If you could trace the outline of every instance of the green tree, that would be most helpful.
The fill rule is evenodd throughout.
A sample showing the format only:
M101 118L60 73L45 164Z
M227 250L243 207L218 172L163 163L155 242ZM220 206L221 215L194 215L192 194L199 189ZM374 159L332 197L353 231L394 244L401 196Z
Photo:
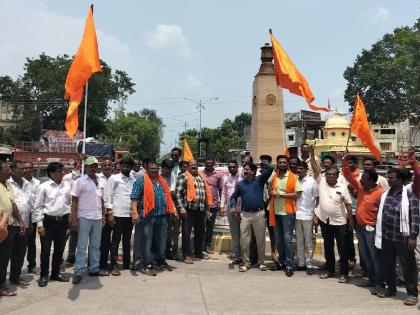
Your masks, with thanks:
M393 33L384 35L382 39L373 45L370 50L364 50L357 57L353 66L346 69L343 76L348 82L345 94L345 99L349 104L352 111L356 93L359 92L363 100L371 122L387 124L400 122L408 118L419 123L420 115L420 18L413 27L404 27L395 29Z
M64 94L64 86L67 74L73 58L67 55L51 57L43 53L38 58L27 58L24 67L24 74L13 80L6 76L0 78L0 97L11 104L15 119L22 122L27 128L18 123L15 134L25 140L38 140L41 129L59 129L64 130L64 125L68 104L63 98ZM117 70L113 71L110 66L101 60L102 73L94 74L89 81L88 98L87 136L97 136L106 130L105 121L108 115L111 102L123 101L131 94L135 92L133 80L123 71ZM79 107L79 121L83 122L84 110L84 98ZM84 128L80 122L79 129Z
M104 140L111 143L116 147L123 147L128 149L133 156L138 156L142 157L146 156L155 158L159 156L161 140L164 126L161 118L157 116L156 111L148 109L144 109L140 112L132 112L126 113L123 111L117 111L114 119L108 120L106 124L107 128L105 134Z
M226 118L218 128L202 128L202 137L208 140L209 144L209 149L208 156L215 158L216 161L221 162L227 162L231 157L230 149L245 149L246 142L244 136L244 128L251 124L251 114L246 113L242 113L234 118L233 121ZM180 135L181 141L184 137L186 138L194 156L196 157L198 153L198 131L195 129L190 129ZM180 145L182 148L182 140Z

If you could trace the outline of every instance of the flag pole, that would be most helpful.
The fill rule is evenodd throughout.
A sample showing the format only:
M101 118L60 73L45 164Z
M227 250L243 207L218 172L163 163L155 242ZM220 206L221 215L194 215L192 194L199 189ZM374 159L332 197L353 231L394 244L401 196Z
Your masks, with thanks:
M348 148L349 142L351 135L351 128L353 123L354 117L355 111L356 113L356 109L354 106L353 110L352 117L349 128L349 132L348 136L347 141L345 152L345 154L348 154ZM356 105L357 98L359 94L357 93L359 92L357 92L355 104Z
M85 161L86 145L86 138L87 113L87 108L88 90L88 83L89 81L86 82L85 93L85 100L84 113L83 132L83 137L82 154L82 158L83 158L82 162L81 175L84 175Z

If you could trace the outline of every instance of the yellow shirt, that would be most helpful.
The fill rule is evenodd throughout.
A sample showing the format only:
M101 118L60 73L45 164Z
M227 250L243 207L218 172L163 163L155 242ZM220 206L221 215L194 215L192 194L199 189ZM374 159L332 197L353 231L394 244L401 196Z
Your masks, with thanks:
M12 224L13 219L12 214L13 210L12 205L14 203L14 199L11 186L7 181L5 186L3 183L0 183L0 208L2 208L5 216L8 217L8 225Z
M275 198L274 201L275 214L278 215L285 215L287 214L285 204L285 198ZM282 177L279 176L277 181L276 192L281 193L286 193L286 189L289 172L288 170L285 175ZM303 191L302 186L299 181L300 180L296 180L295 191L295 192L299 192ZM268 182L269 182L269 187L271 190L271 183L273 179L274 176L277 176L275 172L274 171L271 177ZM271 203L270 201L269 207L271 207Z

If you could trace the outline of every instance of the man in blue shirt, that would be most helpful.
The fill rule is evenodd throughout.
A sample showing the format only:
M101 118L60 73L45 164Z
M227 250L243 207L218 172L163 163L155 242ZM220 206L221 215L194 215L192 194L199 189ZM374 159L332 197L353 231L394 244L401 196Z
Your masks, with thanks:
M274 170L273 166L269 164L262 164L261 175L256 176L257 166L252 163L246 163L243 169L245 179L237 184L234 192L231 197L230 206L230 211L237 215L236 204L239 197L241 198L241 223L240 227L241 231L241 246L243 265L238 269L242 272L248 271L250 264L250 250L251 232L254 231L258 250L258 263L261 271L268 270L264 264L265 246L265 218L263 194L265 185Z

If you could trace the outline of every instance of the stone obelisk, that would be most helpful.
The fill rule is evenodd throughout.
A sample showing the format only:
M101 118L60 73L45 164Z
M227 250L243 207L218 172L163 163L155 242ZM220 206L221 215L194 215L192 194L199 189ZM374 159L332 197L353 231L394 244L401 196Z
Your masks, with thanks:
M255 77L253 84L252 117L251 130L251 154L256 162L261 154L266 154L271 155L274 163L276 156L284 153L285 145L285 129L283 105L283 97L282 90L277 86L274 68L272 48L267 42L261 49L261 64L258 72Z

